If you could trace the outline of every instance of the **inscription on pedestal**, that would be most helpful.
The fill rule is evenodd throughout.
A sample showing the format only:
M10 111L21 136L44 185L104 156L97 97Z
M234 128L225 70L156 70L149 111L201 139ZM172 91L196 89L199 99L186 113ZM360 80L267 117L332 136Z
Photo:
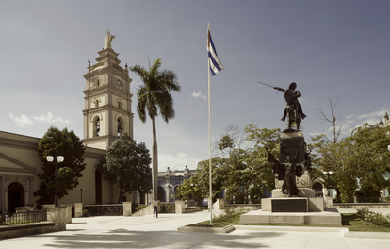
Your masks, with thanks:
M271 212L307 212L308 210L308 203L306 198L285 198L281 199L272 199L271 202Z

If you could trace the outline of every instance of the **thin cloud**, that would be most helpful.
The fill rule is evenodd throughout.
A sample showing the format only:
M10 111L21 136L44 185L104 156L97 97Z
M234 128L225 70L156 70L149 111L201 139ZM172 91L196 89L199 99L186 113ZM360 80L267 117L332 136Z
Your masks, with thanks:
M193 92L192 95L192 97L197 98L201 98L202 99L207 100L207 96L201 92Z
M19 126L22 127L26 126L30 126L34 124L31 120L30 118L25 115L24 114L18 117L13 115L12 113L9 113L9 117Z
M37 116L33 116L34 120L42 122L46 122L52 124L69 124L70 122L69 120L60 118L59 117L55 117L52 113L48 112L47 116L43 115Z
M378 110L374 111L373 112L360 115L350 114L352 115L347 116L347 120L344 125L343 128L344 131L343 134L350 135L353 129L354 129L365 124L374 125L379 124L385 113L388 110L389 106L385 106Z

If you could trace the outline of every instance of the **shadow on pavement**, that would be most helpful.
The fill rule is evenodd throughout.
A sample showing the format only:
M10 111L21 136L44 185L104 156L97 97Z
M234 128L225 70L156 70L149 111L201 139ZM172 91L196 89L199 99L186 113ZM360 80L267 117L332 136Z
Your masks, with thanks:
M115 229L105 233L93 234L85 234L81 233L77 234L62 236L46 236L53 237L53 242L43 245L52 248L152 248L156 247L165 248L201 248L203 246L210 248L216 247L231 248L257 248L268 247L266 244L258 242L258 238L268 239L280 236L282 233L274 232L258 232L243 234L223 234L201 233L184 233L172 231L137 231L125 229Z

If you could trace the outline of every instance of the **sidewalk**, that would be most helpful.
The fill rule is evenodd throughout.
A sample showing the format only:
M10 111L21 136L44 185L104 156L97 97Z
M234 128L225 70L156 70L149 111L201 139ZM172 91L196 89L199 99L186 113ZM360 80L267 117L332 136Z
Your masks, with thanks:
M0 241L0 249L25 248L29 249L56 248L70 248L74 249L81 248L178 248L264 248L273 248L306 249L311 248L317 249L328 248L336 249L340 248L355 249L371 248L382 249L389 249L390 239L345 238L341 232L321 232L275 231L243 230L239 229L227 234L197 233L185 233L177 232L177 228L184 225L209 220L209 211L203 211L195 213L179 214L160 214L157 219L150 215L141 217L125 217L114 216L79 218L73 218L73 224L68 224L66 231L47 234L35 235ZM354 210L342 210L340 212L351 212ZM215 209L214 214L219 213Z

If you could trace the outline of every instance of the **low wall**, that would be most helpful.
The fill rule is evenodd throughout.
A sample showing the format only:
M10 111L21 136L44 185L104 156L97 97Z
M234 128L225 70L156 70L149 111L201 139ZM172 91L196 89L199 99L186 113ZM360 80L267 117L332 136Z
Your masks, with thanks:
M186 209L182 212L185 213L189 213L201 211L201 208L199 207L190 207L188 208L184 208Z
M237 208L254 209L261 209L261 204L225 204L224 206L225 210L227 208Z
M0 226L0 240L8 239L13 238L22 237L27 235L38 234L54 232L58 231L56 224L53 222L45 222L43 223L26 224L16 225L10 225Z
M336 208L355 208L355 209L364 207L371 208L390 208L390 203L333 203L333 207Z
M123 204L107 204L103 205L85 205L83 206L83 210L87 209L89 213L90 216L119 216L123 215Z
M153 204L147 207L143 208L136 212L131 215L133 216L138 216L153 215L154 213L154 208ZM160 207L158 207L158 212L160 211Z

